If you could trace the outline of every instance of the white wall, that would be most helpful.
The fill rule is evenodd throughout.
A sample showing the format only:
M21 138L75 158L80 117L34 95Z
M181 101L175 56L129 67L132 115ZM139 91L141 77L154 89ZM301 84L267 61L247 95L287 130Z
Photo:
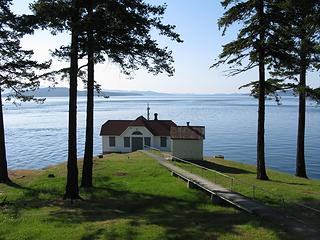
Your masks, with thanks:
M154 139L154 144L152 145L153 147L158 149L162 151L169 152L171 151L171 143L172 141L170 137L168 135L167 138L167 147L161 147L161 139L160 141L161 137L159 136L155 136Z
M102 136L102 144L103 150L102 148L103 153L114 152L131 152L131 147L127 148L124 147L124 141L123 137L119 136L114 136L115 138L115 147L110 147L109 144L109 136Z
M114 152L131 152L131 138L130 141L130 147L125 149L124 144L124 137L150 137L151 139L151 146L155 148L159 149L163 151L171 151L171 141L170 137L167 137L167 147L165 148L161 148L160 145L160 137L158 136L153 136L151 132L145 127L128 127L122 134L121 136L115 136L116 143L116 147L110 147L109 144L109 136L102 136L102 148L103 153ZM139 131L144 135L132 135L133 131L134 133L135 131Z
M190 160L202 160L203 158L203 140L172 140L172 155L183 159Z

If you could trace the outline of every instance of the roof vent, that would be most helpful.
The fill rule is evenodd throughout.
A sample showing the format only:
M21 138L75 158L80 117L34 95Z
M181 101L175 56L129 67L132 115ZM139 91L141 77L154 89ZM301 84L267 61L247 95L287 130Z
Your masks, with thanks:
M154 120L158 120L158 113L154 113Z
M190 122L187 122L187 126L190 126Z

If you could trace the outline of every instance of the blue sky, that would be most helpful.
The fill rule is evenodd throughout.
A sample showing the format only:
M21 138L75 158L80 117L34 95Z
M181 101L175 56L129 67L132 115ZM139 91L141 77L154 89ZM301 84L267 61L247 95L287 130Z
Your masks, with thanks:
M165 23L176 25L176 30L185 42L181 44L173 43L159 36L155 35L161 44L168 46L173 52L173 56L175 60L174 66L176 70L174 77L169 77L164 74L153 76L142 70L137 71L131 80L124 76L116 65L111 63L96 66L95 78L101 84L104 89L133 90L148 90L161 92L182 93L230 93L239 92L238 87L250 81L257 79L257 68L251 71L234 77L226 77L224 72L229 66L222 66L216 69L209 68L222 50L221 46L235 37L236 33L236 28L231 28L227 35L222 37L217 25L218 18L222 16L223 10L218 0L169 0L165 1L161 0L148 0L148 2L155 4L167 3L168 7L164 19ZM67 44L70 40L67 34L52 36L49 32L39 31L32 36L25 37L23 40L23 47L34 49L36 54L36 59L43 60L50 58L48 50L56 48L63 44ZM13 10L20 13L28 12L28 4L33 1L13 0ZM319 86L319 74L312 74L310 82L315 86ZM54 67L59 67L64 64L55 61ZM60 84L67 87L67 82ZM243 91L248 92L248 90L240 90Z

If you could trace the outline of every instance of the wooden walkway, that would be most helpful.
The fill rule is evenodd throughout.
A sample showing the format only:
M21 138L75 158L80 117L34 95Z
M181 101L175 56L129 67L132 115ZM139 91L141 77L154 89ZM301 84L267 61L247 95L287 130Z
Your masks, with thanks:
M159 163L170 171L172 176L177 176L183 179L187 182L188 187L195 187L199 188L208 193L212 196L222 200L232 205L237 208L241 209L247 212L271 221L276 223L288 230L301 235L301 236L305 236L305 239L312 240L320 239L320 234L319 230L314 229L311 227L296 219L289 216L285 213L281 211L267 206L263 204L248 198L238 193L228 190L221 186L207 180L195 174L193 174L167 161L159 155L154 154L147 151L141 151L152 158L157 160Z

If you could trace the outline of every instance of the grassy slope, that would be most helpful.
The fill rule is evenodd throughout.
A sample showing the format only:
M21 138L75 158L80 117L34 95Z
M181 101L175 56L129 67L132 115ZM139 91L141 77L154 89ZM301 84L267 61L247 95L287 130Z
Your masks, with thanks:
M80 192L86 201L66 202L60 200L64 190L65 176L65 164L39 171L27 172L16 172L13 186L0 185L0 199L7 195L10 204L0 210L0 239L140 239L279 239L293 239L271 224L263 222L247 214L234 209L211 204L207 196L200 192L188 189L183 181L169 176L169 173L156 162L139 153L124 155L111 155L102 160L95 160L95 188L90 191ZM56 178L47 178L49 173L55 174Z
M254 198L277 208L284 208L285 211L311 225L318 227L320 224L320 214L298 206L294 203L303 204L320 210L320 180L311 180L299 178L294 176L276 171L271 170L267 170L270 181L260 181L256 179L256 167L252 165L242 164L237 162L216 158L208 158L200 164L209 168L214 169L225 174L233 177L236 179L233 186L233 190L241 193L251 198L253 197L253 192L252 185L256 186ZM215 181L219 184L223 185L229 189L231 185L231 181L225 178L208 171L199 169L191 165L175 162L175 164L182 167L187 170L202 176L212 181ZM285 199L285 204L282 203L281 196Z

